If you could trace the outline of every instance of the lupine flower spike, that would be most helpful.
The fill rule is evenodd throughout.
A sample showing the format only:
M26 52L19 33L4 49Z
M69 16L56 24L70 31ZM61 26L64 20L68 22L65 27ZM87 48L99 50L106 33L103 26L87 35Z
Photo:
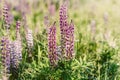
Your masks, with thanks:
M7 80L4 78L8 78L10 71L10 42L8 38L9 37L3 37L1 41L2 45L2 59L3 69L4 67L3 72L3 80Z
M60 18L60 25L61 39L61 52L64 58L66 51L65 53L65 49L66 39L65 41L66 34L66 30L68 26L67 19L67 9L66 4L63 4L60 8L60 14L59 12Z
M11 50L11 59L12 67L17 68L19 64L19 63L22 59L22 50L21 39L19 30L20 28L20 22L18 20L16 23L16 40L12 43L11 44L12 49Z
M17 40L15 40L12 45L13 49L13 52L10 54L12 54L11 56L12 66L13 68L17 68L18 67L20 62L22 59L22 55L21 42Z
M20 30L20 21L17 21L16 24L16 40L18 41L16 41L18 45L17 48L18 46L18 51L17 52L19 57L17 58L20 60L22 60L22 47L21 43L22 45L21 41Z
M66 32L66 55L67 59L72 59L74 51L74 25L71 19L71 22Z
M16 38L17 40L21 40L20 33L20 21L17 21L16 24Z
M9 18L8 14L9 16L8 10L8 6L6 5L5 4L3 10L3 14L5 25L5 29L6 27L7 33L10 31L8 31L10 27Z
M32 57L32 53L30 52L32 52L33 44L33 37L32 30L28 28L26 28L26 38L28 51L29 54L27 55L31 58Z
M50 61L50 65L55 66L57 62L57 58L56 47L56 28L55 23L50 27L48 35L48 49L49 55L48 56Z
M28 56L30 61L31 61L32 55L32 53L31 53L33 49L33 39L32 30L28 28L26 30L26 38L28 51Z
M23 19L24 17L23 21L24 20L23 26L24 24L25 33L25 37L27 42L28 54L29 58L33 57L32 56L32 52L31 54L33 46L33 34L32 30L28 28L27 21L26 20L26 16L24 15Z
M26 38L28 47L30 50L33 46L33 41L32 30L28 29L27 30Z

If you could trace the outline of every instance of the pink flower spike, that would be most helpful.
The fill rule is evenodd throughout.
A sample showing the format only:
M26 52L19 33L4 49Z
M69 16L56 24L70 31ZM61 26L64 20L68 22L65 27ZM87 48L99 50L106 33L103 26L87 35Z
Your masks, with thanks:
M54 22L54 24L49 28L48 39L48 48L49 56L50 64L53 66L55 66L57 62L57 58L56 47L57 47L56 44L56 28L55 24L57 22Z

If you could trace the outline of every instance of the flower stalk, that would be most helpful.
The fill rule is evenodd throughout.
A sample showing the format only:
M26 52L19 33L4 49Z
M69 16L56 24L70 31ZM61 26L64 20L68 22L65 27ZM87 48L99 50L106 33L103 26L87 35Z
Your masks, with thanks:
M20 29L20 21L17 21L16 24L16 40L15 41L11 43L11 59L12 67L14 68L18 68L19 64L19 63L22 59L22 47L21 42Z
M57 62L57 58L56 47L57 47L56 44L56 28L55 23L49 28L48 39L48 49L49 55L50 65L55 66Z
M3 8L3 18L5 25L4 24L7 34L9 33L10 25L9 14L9 10L7 5L5 4Z
M61 52L63 57L64 57L66 53L65 49L66 43L66 38L65 40L66 34L67 28L68 28L67 15L67 9L66 4L63 4L60 8L60 14L59 12L60 20L60 25L61 39Z
M74 25L71 19L71 22L66 32L66 49L65 47L66 51L66 55L67 59L72 59L73 58L74 48Z
M2 38L1 42L2 44L1 43L2 49L2 58L3 72L3 80L5 80L5 78L8 78L10 71L10 42L7 36L6 36Z

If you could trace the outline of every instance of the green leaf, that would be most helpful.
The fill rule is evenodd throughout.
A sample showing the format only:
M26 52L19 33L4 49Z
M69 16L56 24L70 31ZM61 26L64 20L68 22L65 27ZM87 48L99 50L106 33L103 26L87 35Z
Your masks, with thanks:
M40 62L42 52L40 50L40 46L38 44L38 65Z

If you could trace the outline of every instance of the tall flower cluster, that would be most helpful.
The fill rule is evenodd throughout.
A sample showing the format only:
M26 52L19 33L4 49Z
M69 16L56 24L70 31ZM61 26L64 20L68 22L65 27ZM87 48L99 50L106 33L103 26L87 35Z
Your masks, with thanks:
M24 14L23 18L24 24L23 22L25 31L25 36L27 43L28 55L31 59L32 55L32 52L31 54L34 43L33 45L33 33L31 29L30 30L27 24L26 17Z
M20 33L20 21L17 21L16 24L16 35L17 33L16 38L16 42L15 43L17 44L15 48L16 48L16 55L17 53L19 57L17 58L20 60L22 60L22 46ZM17 50L17 48L18 48L18 49Z
M16 24L16 38L17 40L21 40L20 33L20 21L17 21Z
M22 59L22 54L21 49L22 51L21 46L21 42L17 40L15 40L11 45L12 49L11 54L11 63L13 68L17 68L19 65L19 63Z
M33 43L33 39L32 30L28 28L26 28L26 38L28 51L29 54L28 55L30 59L32 57L32 53Z
M65 36L66 38L66 33L68 25L67 18L67 8L65 4L63 4L60 8L60 15L59 13L60 17L60 24L61 38L61 52L63 56L65 56L65 52L66 54L65 49L66 41Z
M5 24L5 28L8 30L10 28L10 24L9 21L10 23L9 19L8 6L6 5L4 5L3 11L3 15Z
M17 21L16 24L16 40L12 42L12 40L11 42L9 38L10 34L9 36L10 21L9 10L7 5L5 5L3 9L3 18L6 31L6 33L4 37L2 38L1 43L1 54L2 58L3 72L3 76L2 74L3 78L2 80L8 80L9 76L8 75L10 72L10 68L12 67L17 68L19 64L19 63L22 59L22 47L21 43L20 28L20 21Z
M10 46L11 41L9 39L8 35L9 31L8 31L10 27L9 19L8 12L8 6L6 5L4 5L3 12L4 24L5 22L5 28L7 32L6 31L7 35L2 38L1 43L1 48L2 54L1 53L2 57L3 73L3 80L7 79L8 77L9 72L10 74L10 59L11 55L10 57L11 48L11 44Z
M74 25L72 21L71 22L66 32L66 49L65 47L66 51L66 55L68 59L71 59L73 57L74 49Z
M18 68L19 63L22 59L22 50L21 39L19 30L20 28L20 22L18 20L16 23L16 40L15 41L11 43L11 59L12 67L16 68L17 66Z
M67 8L66 4L63 4L60 8L60 15L59 13L60 19L60 27L61 41L61 46L58 46L57 48L56 41L56 29L55 24L50 27L48 35L48 43L49 51L48 49L49 54L50 64L52 65L56 65L57 61L57 60L61 58L61 59L65 58L67 59L71 59L73 58L74 48L74 25L71 19L71 23L69 24L67 20Z
M50 27L48 35L48 48L49 46L48 50L49 48L48 52L49 50L49 55L50 63L53 67L54 65L55 67L57 59L56 46L57 48L56 43L56 28L55 23Z
M71 59L73 57L74 49L74 25L72 21L70 22L72 23L68 24L67 17L67 8L66 4L63 4L60 8L60 24L61 38L61 51L62 55L66 57L67 58Z
M28 27L26 31L26 35L27 45L30 50L33 46L33 40L32 29L31 31Z
M5 74L5 75L9 73L10 71L10 42L7 36L3 37L1 41L2 45L1 44L2 48L2 62L4 70L3 69L3 74Z

